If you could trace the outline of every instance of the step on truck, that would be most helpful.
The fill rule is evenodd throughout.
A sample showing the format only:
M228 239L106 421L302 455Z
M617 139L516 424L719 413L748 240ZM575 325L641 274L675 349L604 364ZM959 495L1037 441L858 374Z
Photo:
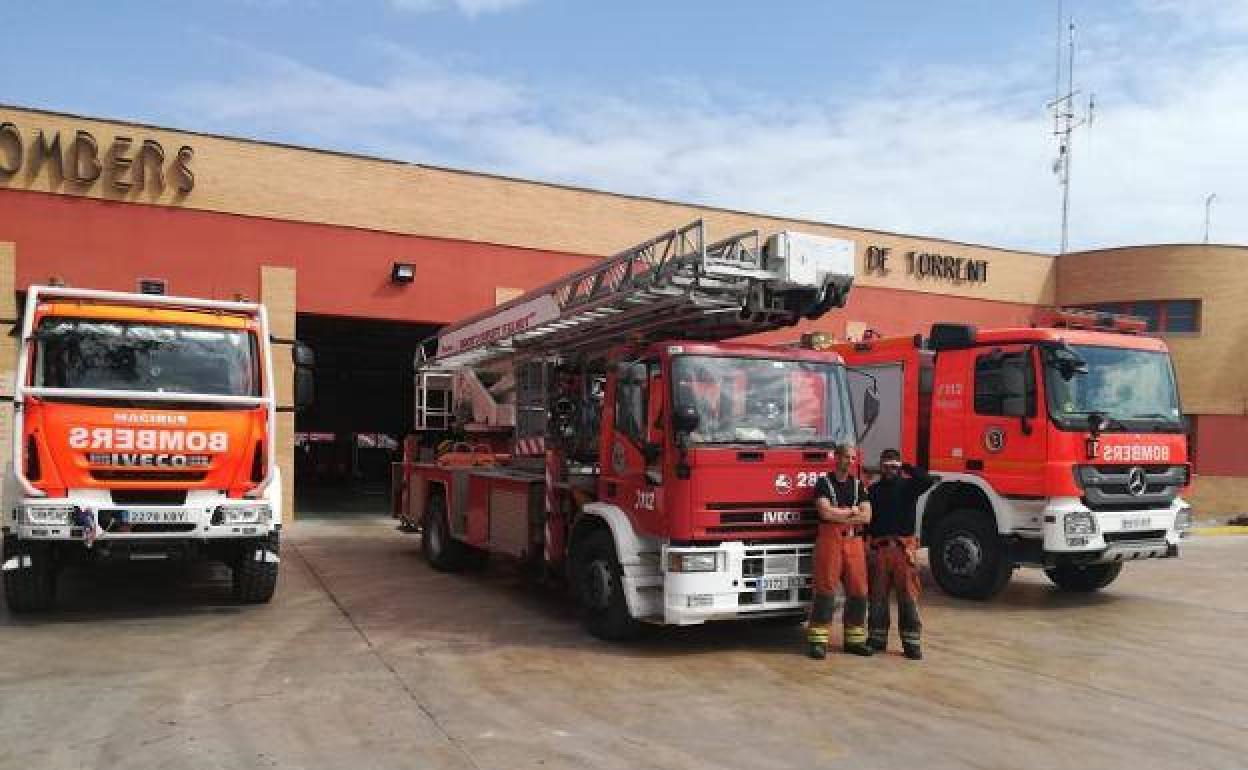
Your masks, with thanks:
M843 305L853 283L854 247L851 241L787 232L762 239L755 231L707 244L701 222L694 222L441 331L416 373L416 434L396 474L396 516L422 533L422 549L437 570L458 570L494 553L514 558L541 575L567 582L591 634L608 639L628 638L648 624L690 625L716 620L802 614L811 599L815 480L830 469L833 444L855 440L846 369L836 353L722 341L791 325Z
M871 375L881 402L879 418L864 434L861 448L868 467L885 447L899 448L907 461L930 468L941 480L919 502L919 530L935 580L944 591L957 597L988 599L1002 590L1017 566L1039 567L1063 591L1094 591L1112 584L1128 561L1178 556L1182 536L1191 525L1191 511L1181 494L1191 480L1186 438L1173 366L1163 340L1141 335L1143 324L1136 319L1079 311L1060 311L1041 328L979 330L962 324L934 324L928 337L879 338L834 347L851 366Z
M32 285L18 327L18 356L13 393L12 452L4 483L2 570L6 603L13 612L43 611L54 604L58 575L65 565L93 561L213 558L231 566L234 597L245 602L268 602L277 582L283 504L276 450L274 383L267 318L262 305ZM298 347L296 392L309 395L309 353Z

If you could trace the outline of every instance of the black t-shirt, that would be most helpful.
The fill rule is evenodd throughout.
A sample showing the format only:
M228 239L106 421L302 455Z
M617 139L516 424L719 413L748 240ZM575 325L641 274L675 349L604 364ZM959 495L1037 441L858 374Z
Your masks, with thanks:
M853 507L866 500L868 496L866 487L858 478L851 476L844 481L838 481L832 473L821 475L815 486L815 497L828 499L833 507Z
M898 477L892 480L881 479L870 486L869 497L872 508L872 519L868 527L868 533L872 536L885 537L908 536L915 534L917 499L938 481L936 477L929 474L925 469L912 468L910 478Z

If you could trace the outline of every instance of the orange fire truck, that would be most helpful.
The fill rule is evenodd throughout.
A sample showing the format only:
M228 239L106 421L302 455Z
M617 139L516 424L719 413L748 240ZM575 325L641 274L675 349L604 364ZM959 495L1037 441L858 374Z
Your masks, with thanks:
M203 556L220 559L232 566L234 592L240 601L268 602L276 586L283 500L275 450L274 379L265 309L253 304L32 285L27 294L20 332L13 398L12 457L3 488L3 575L6 603L15 613L46 609L54 603L58 571L68 563L93 559L145 560ZM310 397L309 354L299 347L295 388L301 400Z
M853 282L854 246L850 241L786 232L762 240L753 232L706 244L701 221L670 232L442 331L417 374L417 436L453 437L439 456L410 438L406 459L397 469L397 516L423 533L422 549L434 568L454 571L488 553L509 555L546 574L566 577L590 632L605 639L626 638L648 624L698 624L709 620L800 614L810 601L811 558L816 518L812 495L817 476L829 470L833 443L855 440L846 369L836 353L721 342L728 338L788 326L843 305Z
M1128 560L1178 556L1180 540L1191 523L1190 509L1180 496L1190 479L1185 432L1172 363L1162 340L1140 335L1141 321L1080 311L1060 311L1046 328L979 330L966 325L936 324L926 339L919 336L872 340L834 347L850 365L872 376L882 404L877 422L863 433L862 453L869 468L883 448L898 447L907 461L932 469L941 479L919 502L919 530L936 582L951 595L984 600L1000 592L1017 566L1040 566L1061 590L1096 591L1115 580Z

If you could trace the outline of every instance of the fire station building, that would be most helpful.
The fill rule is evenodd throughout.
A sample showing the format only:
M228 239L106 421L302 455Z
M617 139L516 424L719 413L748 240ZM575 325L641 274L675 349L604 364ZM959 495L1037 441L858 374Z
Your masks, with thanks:
M297 512L314 515L322 492L352 490L338 498L383 508L390 453L412 422L411 368L418 343L442 325L488 307L659 233L701 217L713 238L748 230L800 230L851 239L857 243L858 277L847 308L773 338L787 341L815 328L851 340L871 329L886 335L925 330L933 321L950 320L987 326L1028 325L1056 305L1104 309L1142 316L1173 350L1195 461L1194 505L1202 515L1248 511L1248 247L1186 244L1129 246L1060 256L761 215L311 149L0 105L0 318L13 322L24 287L53 280L84 287L264 301L270 310L283 395L279 398L285 480L298 486ZM296 415L290 405L290 344L299 338L317 353L317 405ZM13 339L5 336L8 352L1 351L3 388L10 389Z

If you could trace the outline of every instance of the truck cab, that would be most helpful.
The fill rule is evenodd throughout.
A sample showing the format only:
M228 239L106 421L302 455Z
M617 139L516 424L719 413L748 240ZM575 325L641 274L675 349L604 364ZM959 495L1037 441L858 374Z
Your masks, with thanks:
M1060 589L1076 591L1096 590L1111 584L1128 561L1177 556L1183 532L1190 526L1190 508L1180 495L1191 479L1186 440L1173 366L1163 340L1129 333L1104 323L1098 328L1029 328L986 330L955 324L937 324L928 338L900 338L846 346L846 359L881 378L887 416L866 436L864 454L870 462L886 444L900 448L908 460L928 467L942 479L920 502L920 533L929 549L933 575L944 590L959 597L986 598L1001 591L1016 566L1040 566Z
M663 592L631 591L640 617L659 616L668 624L686 624L731 617L747 612L799 611L810 600L811 553L817 521L813 498L815 481L830 469L834 445L854 442L854 419L844 363L833 353L740 344L673 341L654 344L608 369L602 413L611 417L601 431L596 507L586 509L597 517L579 523L583 530L622 515L655 560L646 579ZM573 532L573 545L587 532Z
M44 610L54 604L57 575L66 564L91 560L161 560L202 557L221 559L232 567L234 594L243 601L269 601L276 584L283 504L276 452L274 385L266 312L256 304L36 286L29 289L20 331L13 401L12 458L4 483L2 564L7 605L15 612Z

